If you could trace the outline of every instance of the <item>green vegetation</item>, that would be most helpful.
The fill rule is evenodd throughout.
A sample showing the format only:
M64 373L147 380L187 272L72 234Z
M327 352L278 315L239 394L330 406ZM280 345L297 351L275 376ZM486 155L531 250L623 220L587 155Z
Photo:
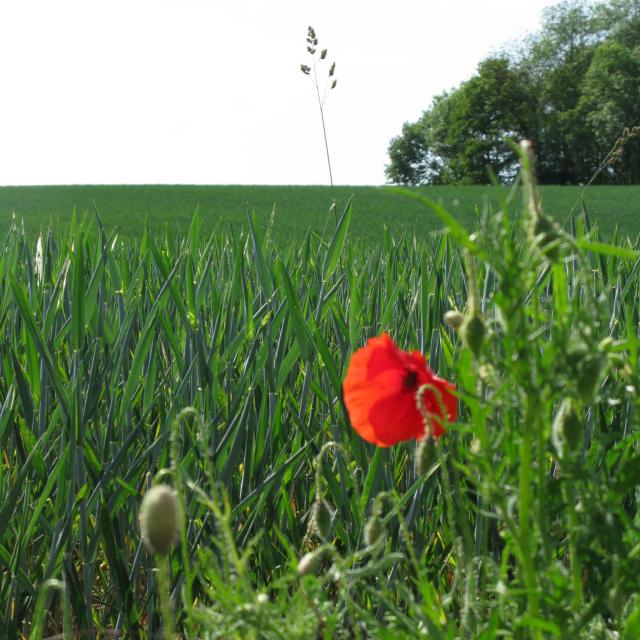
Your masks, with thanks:
M476 74L456 88L437 97L417 122L405 124L400 135L390 142L387 175L392 182L407 184L481 184L489 181L489 170L493 170L501 181L510 182L519 169L508 140L531 139L536 146L539 163L537 173L542 184L581 184L592 180L606 184L640 184L640 46L640 6L636 0L609 0L597 2L567 0L546 9L540 32L502 52L489 57L479 64Z
M358 239L368 244L381 242L385 225L394 236L417 234L418 239L441 228L437 218L418 203L375 187L265 186L90 186L0 187L0 234L7 234L14 215L32 243L50 225L61 230L69 227L74 209L78 217L98 211L108 231L116 229L120 236L141 238L146 224L151 233L186 234L194 212L198 209L202 222L203 233L247 230L246 211L255 211L259 228L266 229L274 210L272 230L278 240L303 242L309 229L319 234L335 225L336 214L328 212L335 198L338 214L353 195L353 215L350 234L352 241ZM604 237L611 238L615 229L634 238L640 232L640 186L617 187L591 186L585 193L585 205L592 224L598 225ZM472 228L488 200L496 210L501 197L508 195L509 189L482 186L460 187L421 187L419 192L443 204L462 223ZM581 187L541 187L547 211L566 224L570 210L580 211ZM518 197L513 209L521 209Z
M640 251L626 242L603 245L582 213L574 213L565 233L539 211L530 178L524 214L508 199L482 217L473 235L435 203L423 215L447 222L448 234L422 234L420 243L390 234L369 245L354 237L358 203L331 217L323 240L310 233L304 241L274 242L275 224L263 230L249 217L246 229L205 234L196 215L187 233L150 233L119 241L94 218L46 231L38 243L13 226L0 246L0 548L0 638L39 637L65 632L69 638L120 631L128 638L151 638L163 621L171 638L171 594L176 628L188 638L497 638L637 638L640 634L637 580L640 570L638 323L640 319ZM421 463L427 471L416 474L413 442L379 450L363 442L350 427L341 399L341 383L352 352L384 330L403 348L421 350L437 374L456 382L460 416ZM157 501L147 510L165 522L162 549L171 549L178 517L181 542L166 556L151 557L141 541L138 518L142 496L154 481L174 486L179 502L165 520ZM488 329L472 341L473 353L442 319L449 309L470 310ZM318 499L326 501L321 526L310 526Z

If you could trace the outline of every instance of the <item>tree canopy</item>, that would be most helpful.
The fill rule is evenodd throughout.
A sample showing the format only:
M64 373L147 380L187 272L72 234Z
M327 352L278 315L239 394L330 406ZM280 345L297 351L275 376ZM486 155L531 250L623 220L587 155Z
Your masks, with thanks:
M492 171L501 181L509 181L518 170L510 142L525 137L533 141L537 152L539 180L548 184L582 184L592 179L601 183L631 184L640 182L640 10L640 0L609 0L605 2L589 3L582 0L567 0L545 10L541 30L509 49L488 57L480 63L475 75L452 90L437 96L416 122L405 122L400 134L391 140L386 174L389 182L405 184L487 184ZM618 153L609 153L617 145Z

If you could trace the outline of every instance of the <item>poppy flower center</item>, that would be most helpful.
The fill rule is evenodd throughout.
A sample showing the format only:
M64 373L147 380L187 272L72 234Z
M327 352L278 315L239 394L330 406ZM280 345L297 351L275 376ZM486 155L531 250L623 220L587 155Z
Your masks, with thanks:
M412 369L405 370L405 375L403 379L403 386L404 390L409 391L415 391L417 388L418 379L418 375L416 371Z

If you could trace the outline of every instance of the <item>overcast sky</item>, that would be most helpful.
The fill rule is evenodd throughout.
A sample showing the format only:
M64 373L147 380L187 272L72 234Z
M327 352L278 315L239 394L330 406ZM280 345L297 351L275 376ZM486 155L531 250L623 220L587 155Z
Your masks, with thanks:
M436 94L451 88L472 75L479 61L504 45L538 29L542 10L551 0L0 0L0 184L86 184L151 183L222 184L323 184L329 182L317 101L311 81L300 72L300 64L308 62L305 39L308 24L315 28L321 48L329 48L327 62L336 61L337 87L326 98L325 115L335 184L382 184L389 140L400 132L403 122L417 119Z

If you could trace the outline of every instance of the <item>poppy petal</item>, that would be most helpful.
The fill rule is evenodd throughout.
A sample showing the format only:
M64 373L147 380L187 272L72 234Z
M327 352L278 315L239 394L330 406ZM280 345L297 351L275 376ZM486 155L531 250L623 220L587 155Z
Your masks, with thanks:
M366 345L352 355L343 385L343 398L352 426L362 438L379 446L387 447L402 441L422 438L425 434L424 417L416 405L416 393L421 385L428 384L432 386L423 393L423 403L428 413L432 416L433 435L438 437L444 433L443 414L443 407L450 422L456 419L456 398L451 392L455 387L445 380L438 378L427 365L424 356L418 351L406 352L399 349L388 335L384 333L377 337L369 339Z

